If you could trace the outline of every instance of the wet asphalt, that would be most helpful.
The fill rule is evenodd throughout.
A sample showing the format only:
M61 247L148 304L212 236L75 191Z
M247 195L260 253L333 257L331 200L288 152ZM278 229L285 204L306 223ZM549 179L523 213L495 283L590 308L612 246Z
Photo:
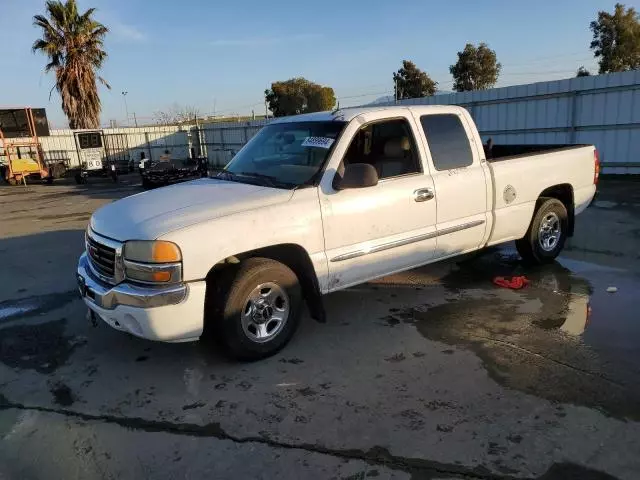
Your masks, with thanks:
M139 191L135 177L122 177L123 182L0 188L0 479L81 478L248 478L577 479L631 479L640 478L640 315L638 311L640 288L640 182L604 180L598 200L578 219L576 234L557 263L535 268L523 266L510 245L392 276L325 297L329 322L322 326L306 316L293 342L277 356L252 364L231 363L208 344L160 344L134 338L87 320L85 308L76 295L73 275L89 214L102 204ZM525 275L531 283L518 292L493 285L494 276Z

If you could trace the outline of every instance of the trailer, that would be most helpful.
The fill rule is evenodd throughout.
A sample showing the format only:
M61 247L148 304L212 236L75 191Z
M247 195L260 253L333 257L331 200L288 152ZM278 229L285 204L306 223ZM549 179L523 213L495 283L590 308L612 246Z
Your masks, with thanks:
M67 175L73 175L77 184L86 183L89 177L105 177L110 176L116 182L118 174L129 173L132 169L132 163L129 156L128 146L125 134L105 134L103 130L80 130L74 132L75 145L79 160L79 166L70 170Z
M43 151L39 141L39 136L48 136L49 132L45 109L33 109L28 107L0 109L0 156L2 160L0 167L0 176L11 185L16 185L22 183L26 184L28 178L44 179L51 180L53 176L51 170L45 161Z

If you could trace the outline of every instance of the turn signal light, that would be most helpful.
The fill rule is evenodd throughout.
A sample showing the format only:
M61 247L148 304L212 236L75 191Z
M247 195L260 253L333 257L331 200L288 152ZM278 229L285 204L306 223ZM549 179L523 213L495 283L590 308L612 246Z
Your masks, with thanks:
M171 278L171 273L166 271L162 271L160 272L156 272L152 273L152 275L153 281L160 282L168 282Z

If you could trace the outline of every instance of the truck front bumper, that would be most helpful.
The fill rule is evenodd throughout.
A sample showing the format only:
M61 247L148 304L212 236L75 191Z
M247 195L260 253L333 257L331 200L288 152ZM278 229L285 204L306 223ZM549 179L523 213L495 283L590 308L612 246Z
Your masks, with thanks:
M182 342L198 340L202 333L204 322L204 305L206 286L204 281L186 283L164 287L140 287L125 283L114 286L106 284L97 278L92 272L85 253L80 257L77 269L77 278L80 294L90 310L110 326L118 330L124 331L136 336L152 340L170 342Z

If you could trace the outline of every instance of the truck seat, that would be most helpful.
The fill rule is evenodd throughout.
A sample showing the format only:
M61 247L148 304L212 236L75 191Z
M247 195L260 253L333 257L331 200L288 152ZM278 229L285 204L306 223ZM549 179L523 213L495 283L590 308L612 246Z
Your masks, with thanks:
M413 171L413 161L411 157L411 145L407 137L401 137L397 138L392 138L387 141L384 146L384 154L376 161L375 166L378 172L379 178L386 178L405 174Z

